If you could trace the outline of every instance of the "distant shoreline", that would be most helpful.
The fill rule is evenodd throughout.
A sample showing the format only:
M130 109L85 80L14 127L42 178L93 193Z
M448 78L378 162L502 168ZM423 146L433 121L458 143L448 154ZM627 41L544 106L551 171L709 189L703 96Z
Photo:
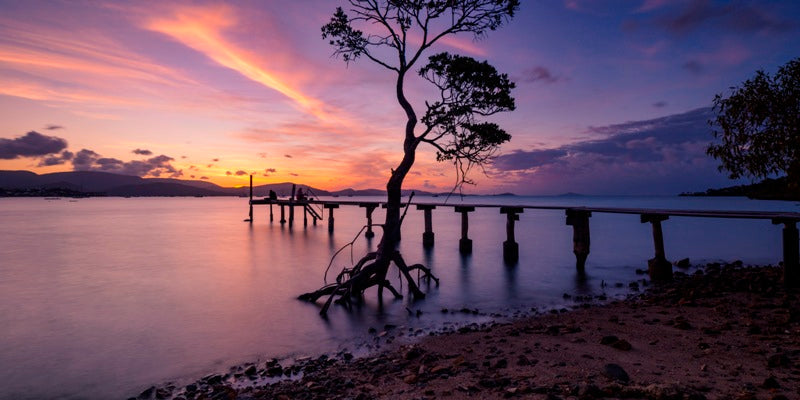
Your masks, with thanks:
M774 179L766 179L760 182L748 185L741 185L733 186L717 189L709 189L703 192L685 192L680 194L680 196L693 197L745 197L760 200L771 200L800 201L800 189L790 187L786 177Z

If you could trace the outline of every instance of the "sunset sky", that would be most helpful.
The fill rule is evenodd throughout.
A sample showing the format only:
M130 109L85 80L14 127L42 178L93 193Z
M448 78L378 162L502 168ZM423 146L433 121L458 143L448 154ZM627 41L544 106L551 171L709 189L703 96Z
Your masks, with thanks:
M393 97L394 75L364 59L348 65L332 56L332 48L321 38L320 29L341 2L329 0L267 0L226 2L111 1L0 1L0 169L46 172L90 170L210 181L225 186L244 185L252 172L257 184L293 181L325 189L381 188L401 156L404 115ZM505 27L476 42L469 34L450 37L433 49L485 59L516 81L517 111L493 118L513 136L485 172L473 175L479 185L465 190L474 193L556 194L566 192L594 194L672 194L732 184L704 152L712 137L707 124L713 96L751 77L758 68L771 73L800 54L800 1L616 0L523 0L519 14ZM455 178L452 165L436 163L433 148L423 146L404 187L436 191L450 190ZM421 115L428 88L414 77L407 92Z

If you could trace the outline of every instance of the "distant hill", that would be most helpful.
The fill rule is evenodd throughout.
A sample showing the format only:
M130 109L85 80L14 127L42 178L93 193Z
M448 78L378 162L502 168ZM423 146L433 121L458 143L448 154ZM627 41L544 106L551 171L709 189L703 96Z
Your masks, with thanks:
M786 177L774 179L766 179L760 182L748 185L740 185L717 189L709 189L704 192L689 192L681 193L680 196L715 196L719 197L730 196L738 196L756 199L771 200L791 200L795 201L800 200L800 190L797 188L790 188Z
M28 171L0 171L0 196L48 196L54 193L63 193L82 194L94 196L243 196L249 195L249 187L227 188L203 180L184 180L168 178L147 178L94 171L79 171L38 174ZM384 196L386 191L375 189L358 190L350 188L332 192L290 182L279 183L254 186L253 191L254 197L267 197L271 189L281 196L289 196L293 185L307 193L317 196ZM419 195L432 195L432 193L421 191L414 191ZM404 190L403 194L408 195L412 190Z

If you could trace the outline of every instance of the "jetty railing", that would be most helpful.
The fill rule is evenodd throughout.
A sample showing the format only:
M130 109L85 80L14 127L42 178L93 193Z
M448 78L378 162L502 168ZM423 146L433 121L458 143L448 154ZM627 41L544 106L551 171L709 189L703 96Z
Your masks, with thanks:
M420 202L411 202L413 206L424 213L424 231L422 237L422 246L429 247L434 245L435 238L432 219L432 209L449 207L461 215L461 237L459 241L459 251L463 254L470 254L472 250L472 240L468 237L469 225L469 214L479 208L495 208L506 217L506 239L503 243L503 257L506 262L512 263L519 260L519 246L515 238L515 223L526 209L565 211L566 225L573 227L573 252L576 257L576 268L580 271L584 270L586 260L590 252L590 235L589 220L593 213L626 214L640 215L640 223L651 223L654 248L654 257L648 261L648 271L652 280L669 280L672 276L672 263L667 260L664 245L661 223L672 217L747 219L770 220L774 225L783 225L782 234L784 282L789 287L800 287L800 236L798 232L797 224L800 220L800 213L790 212L701 210L560 206L480 204L455 204ZM304 215L304 226L307 225L307 219L310 214L315 225L322 217L311 205L317 205L328 211L328 231L333 234L335 220L333 211L341 206L357 206L366 209L366 226L365 237L374 237L372 217L373 211L379 207L386 208L388 203L339 200L334 201L310 199L255 199L251 198L249 203L250 209L250 220L252 224L252 206L257 205L281 206L281 225L286 223L284 207L289 207L289 227L293 224L295 206L302 207ZM270 211L270 221L272 221L272 211Z

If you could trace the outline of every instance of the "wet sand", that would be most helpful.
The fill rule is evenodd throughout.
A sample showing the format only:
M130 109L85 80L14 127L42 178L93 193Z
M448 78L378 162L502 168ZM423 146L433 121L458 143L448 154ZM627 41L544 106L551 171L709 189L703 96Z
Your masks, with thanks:
M567 312L559 312L502 323L464 326L456 332L426 337L413 344L393 345L381 353L354 359L350 354L302 360L288 368L275 361L241 366L224 375L214 375L182 388L152 388L141 394L140 398L216 399L410 399L461 398L592 399L596 398L665 399L800 399L800 291L783 289L780 268L711 264L690 275L678 272L673 283L653 286L644 294L602 305L584 305ZM291 375L295 378L270 384L241 385L243 381L257 382L266 377Z

